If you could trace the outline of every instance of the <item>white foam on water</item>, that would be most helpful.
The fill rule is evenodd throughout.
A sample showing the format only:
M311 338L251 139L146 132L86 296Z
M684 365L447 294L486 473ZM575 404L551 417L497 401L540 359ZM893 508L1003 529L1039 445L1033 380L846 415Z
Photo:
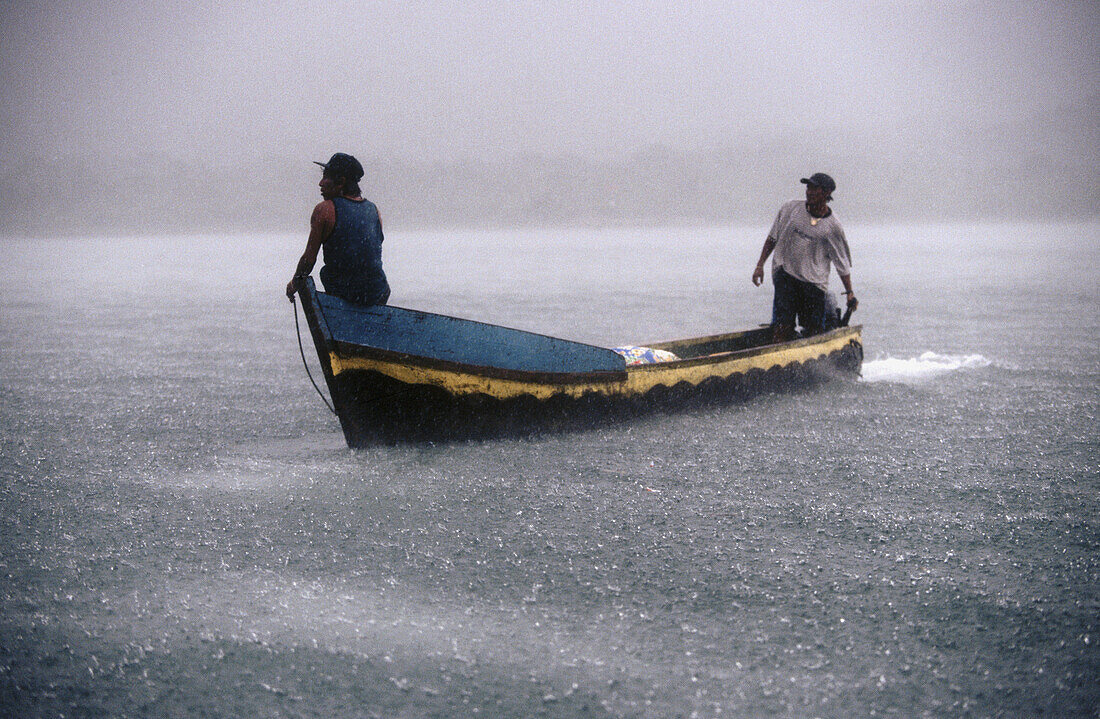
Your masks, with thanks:
M862 366L862 380L866 382L888 382L911 383L924 381L956 371L987 367L993 362L980 354L956 355L944 355L929 351L915 358L906 359L889 357L865 362Z

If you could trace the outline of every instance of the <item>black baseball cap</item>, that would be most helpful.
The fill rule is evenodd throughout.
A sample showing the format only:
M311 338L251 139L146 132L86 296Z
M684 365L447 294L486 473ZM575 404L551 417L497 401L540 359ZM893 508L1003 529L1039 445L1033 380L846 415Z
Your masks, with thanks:
M822 173L815 173L808 178L803 178L799 181L804 184L813 185L820 187L831 193L836 190L836 183L828 174Z
M314 162L333 174L345 177L357 183L363 177L364 171L362 166L356 158L348 154L337 152L331 156L328 162Z

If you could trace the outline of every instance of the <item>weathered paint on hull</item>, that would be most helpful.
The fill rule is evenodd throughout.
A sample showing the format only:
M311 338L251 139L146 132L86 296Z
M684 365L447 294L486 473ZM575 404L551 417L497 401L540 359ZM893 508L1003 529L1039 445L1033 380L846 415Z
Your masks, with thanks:
M480 376L472 372L449 372L438 367L422 366L415 361L393 362L335 356L330 390L342 409L340 416L346 440L353 447L382 442L519 436L540 431L583 428L661 410L675 410L703 404L743 400L763 392L810 386L839 376L856 377L863 357L858 328L835 331L837 335L825 341L803 340L773 351L754 351L743 357L705 358L661 365L630 367L622 380L597 382L590 378L574 382L547 383L524 379Z
M419 358L379 358L369 353L329 352L329 362L333 376L355 371L374 372L406 384L435 386L456 397L480 394L500 401L528 395L542 401L559 396L577 398L593 393L613 398L633 397L645 394L658 386L671 386L682 383L695 386L714 378L720 379L754 370L767 370L796 363L813 362L859 340L859 329L846 327L823 336L748 351L728 352L680 361L628 367L626 372L559 376L523 372L489 374L482 368L471 368L427 361Z

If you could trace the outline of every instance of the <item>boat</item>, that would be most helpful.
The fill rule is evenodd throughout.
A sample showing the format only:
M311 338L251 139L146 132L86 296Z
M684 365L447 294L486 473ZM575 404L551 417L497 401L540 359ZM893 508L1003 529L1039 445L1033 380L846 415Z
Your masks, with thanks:
M771 327L612 349L466 319L392 306L361 306L317 290L312 278L301 278L296 290L347 445L354 448L380 443L520 436L540 431L586 427L652 412L748 398L761 392L784 390L858 375L863 357L860 326L841 326L813 336L773 344ZM663 361L636 361L638 355Z

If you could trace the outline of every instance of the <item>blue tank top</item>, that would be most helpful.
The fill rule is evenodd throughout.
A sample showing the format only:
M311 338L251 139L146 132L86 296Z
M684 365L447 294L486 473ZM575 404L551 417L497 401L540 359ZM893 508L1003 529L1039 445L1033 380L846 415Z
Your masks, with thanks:
M332 199L335 206L336 220L333 232L322 242L324 266L320 269L320 277L326 292L360 304L378 305L387 303L390 290L382 265L381 255L383 238L380 216L375 205L367 200L359 202L340 197Z

